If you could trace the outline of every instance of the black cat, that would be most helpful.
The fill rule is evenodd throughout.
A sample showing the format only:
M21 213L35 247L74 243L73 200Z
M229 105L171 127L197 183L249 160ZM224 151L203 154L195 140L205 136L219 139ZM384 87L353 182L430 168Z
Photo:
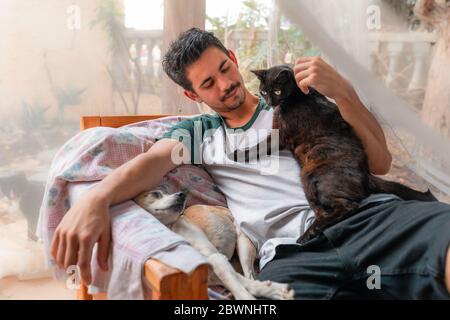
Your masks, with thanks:
M366 154L361 141L357 136L350 125L343 119L336 105L311 87L310 92L307 96L299 89L296 83L293 70L287 66L277 66L266 70L258 70L252 71L261 81L260 92L270 106L274 107L273 129L279 129L280 147L289 149L300 164L301 170L301 180L307 200L315 214L316 220L298 241L300 243L307 241L321 231L355 212L358 208L361 201L373 193L391 193L405 200L435 201L436 199L429 190L423 193L412 189L396 182L386 181L370 173Z

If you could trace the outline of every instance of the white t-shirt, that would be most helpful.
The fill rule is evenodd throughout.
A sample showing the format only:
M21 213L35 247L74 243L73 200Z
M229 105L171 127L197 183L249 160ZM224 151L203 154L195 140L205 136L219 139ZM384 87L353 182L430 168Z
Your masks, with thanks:
M183 121L175 125L163 138L172 138L183 142L191 151L191 163L203 166L209 173L218 187L226 197L228 206L234 217L235 221L255 245L258 253L260 269L275 256L275 247L280 244L295 244L298 239L314 220L314 214L307 201L300 180L300 167L290 151L286 150L271 153L261 152L258 158L250 157L248 162L243 161L242 154L234 156L234 151L255 148L260 142L264 143L268 134L272 131L273 109L267 105L261 96L258 105L254 114L247 124L239 128L229 128L219 114L209 115L200 115ZM385 200L396 196L389 194L372 195L362 201L361 205L375 201ZM272 145L272 151L277 148Z

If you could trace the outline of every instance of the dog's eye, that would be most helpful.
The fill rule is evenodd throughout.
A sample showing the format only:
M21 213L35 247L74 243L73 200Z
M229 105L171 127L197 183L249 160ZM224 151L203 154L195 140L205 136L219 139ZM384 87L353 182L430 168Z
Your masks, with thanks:
M267 92L263 90L260 91L260 92L263 96L267 95Z
M275 95L280 96L282 92L281 90L275 90L274 93Z
M150 194L153 194L151 195L158 199L162 198L162 196L163 196L161 191L154 191Z

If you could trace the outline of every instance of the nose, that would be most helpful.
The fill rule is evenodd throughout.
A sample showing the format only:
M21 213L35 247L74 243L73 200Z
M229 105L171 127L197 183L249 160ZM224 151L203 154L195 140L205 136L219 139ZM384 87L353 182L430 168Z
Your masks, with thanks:
M185 199L187 195L187 193L183 191L176 193L176 197L180 199Z
M266 102L267 102L268 105L272 107L275 105L272 103L274 103L270 97L268 97Z
M220 92L224 92L231 87L232 83L229 79L223 76L218 76L216 81L217 81L219 88L222 91Z

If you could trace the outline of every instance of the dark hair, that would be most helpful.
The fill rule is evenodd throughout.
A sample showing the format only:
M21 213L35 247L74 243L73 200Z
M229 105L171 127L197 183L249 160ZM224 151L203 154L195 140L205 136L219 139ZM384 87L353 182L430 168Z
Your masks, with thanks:
M163 58L162 63L163 68L167 75L176 83L186 90L193 91L192 83L189 81L185 75L186 68L200 58L201 54L208 48L212 46L216 47L225 53L229 56L229 52L222 43L212 32L208 32L197 28L192 28L182 33L181 33L175 41L171 43Z

